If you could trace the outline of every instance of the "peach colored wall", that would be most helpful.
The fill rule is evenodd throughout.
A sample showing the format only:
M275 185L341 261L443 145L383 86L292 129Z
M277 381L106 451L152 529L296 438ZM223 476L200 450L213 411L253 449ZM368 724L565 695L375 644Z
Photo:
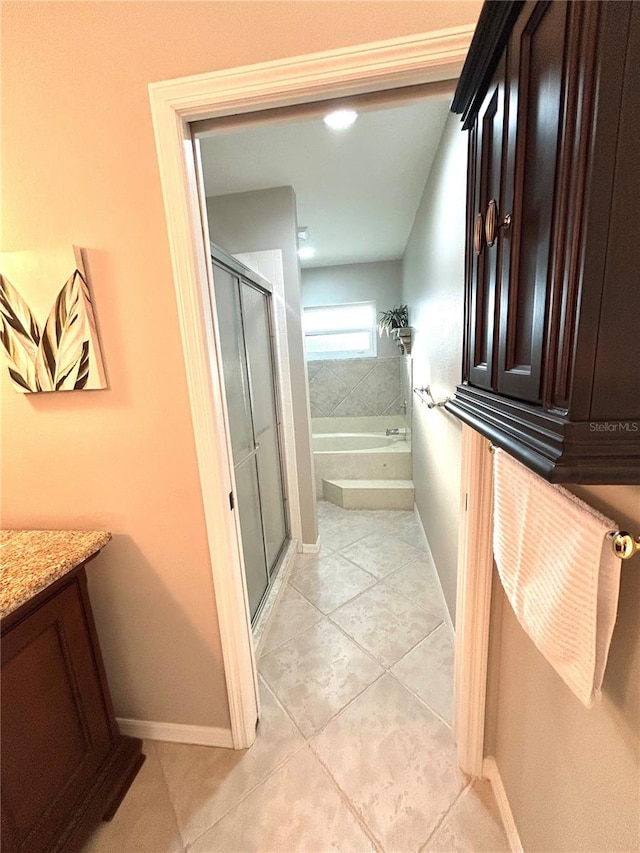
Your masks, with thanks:
M3 525L8 526L110 528L116 536L89 569L91 592L117 715L178 723L228 726L228 711L168 247L147 90L148 82L473 22L481 5L476 2L255 2L3 2L2 7L2 251L75 243L86 248L110 385L108 391L25 397L15 393L2 375L3 427Z

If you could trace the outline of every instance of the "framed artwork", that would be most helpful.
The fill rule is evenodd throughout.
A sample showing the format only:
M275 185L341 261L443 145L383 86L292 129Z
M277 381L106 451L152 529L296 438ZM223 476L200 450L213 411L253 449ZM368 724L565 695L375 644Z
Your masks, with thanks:
M67 250L42 252L29 251L0 254L0 292L1 342L11 380L17 391L24 393L103 389L107 384L95 319L93 303L80 249L73 246Z

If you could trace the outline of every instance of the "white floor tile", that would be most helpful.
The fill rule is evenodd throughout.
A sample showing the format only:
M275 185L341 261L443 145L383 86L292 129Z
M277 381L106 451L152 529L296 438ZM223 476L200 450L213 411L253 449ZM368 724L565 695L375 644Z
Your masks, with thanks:
M385 577L383 582L429 611L445 617L446 607L443 597L433 561L429 555L424 555Z
M261 655L265 655L294 636L320 620L322 615L308 600L287 583L265 637L261 651Z
M309 737L381 674L381 667L353 643L334 625L326 619L308 629L260 660L260 671L305 736Z
M143 747L146 760L112 820L101 824L88 841L83 849L83 853L138 853L145 851L156 853L182 853L184 848L175 815L156 750L157 744L147 741Z
M456 751L451 731L391 676L385 675L369 688L311 741L312 747L355 807L384 849L396 853L420 850L464 786L466 780L457 768Z
M320 555L313 560L309 560L295 566L289 580L290 584L323 613L330 612L377 582L377 578L334 552L327 555Z
M241 751L227 749L169 743L156 744L163 771L184 841L189 842L198 837L216 822L250 790L257 785L303 745L304 741L294 725L266 686L261 684L261 715L256 741L250 749Z
M502 825L489 781L477 781L467 788L456 802L442 824L423 848L424 853L509 853L510 847Z
M388 534L380 533L370 535L349 546L340 549L342 555L362 568L380 578L384 577L409 563L423 556L422 552Z
M346 805L309 747L298 753L243 800L224 818L189 848L189 853L315 853L334 851L342 853L364 853L375 849L356 818Z
M448 624L443 624L414 647L410 652L391 668L392 673L430 707L433 711L451 726L453 722L453 689L454 639Z
M390 667L399 660L415 645L441 624L442 618L425 610L383 583L379 583L330 614L330 618L385 667Z

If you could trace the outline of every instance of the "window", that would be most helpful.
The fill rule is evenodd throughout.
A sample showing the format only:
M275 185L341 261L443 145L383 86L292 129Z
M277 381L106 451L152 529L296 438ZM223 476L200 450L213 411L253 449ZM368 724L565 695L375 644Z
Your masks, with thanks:
M308 360L368 357L376 357L376 302L357 303L304 308L304 325L306 356Z

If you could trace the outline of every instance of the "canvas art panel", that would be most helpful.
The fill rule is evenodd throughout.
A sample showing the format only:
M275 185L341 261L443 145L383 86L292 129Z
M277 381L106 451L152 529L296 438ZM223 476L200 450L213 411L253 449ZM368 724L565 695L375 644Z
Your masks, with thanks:
M16 390L23 393L104 389L107 384L96 324L92 297L82 258L82 251L77 247L69 247L63 250L42 252L28 251L0 254L0 338L10 378Z

